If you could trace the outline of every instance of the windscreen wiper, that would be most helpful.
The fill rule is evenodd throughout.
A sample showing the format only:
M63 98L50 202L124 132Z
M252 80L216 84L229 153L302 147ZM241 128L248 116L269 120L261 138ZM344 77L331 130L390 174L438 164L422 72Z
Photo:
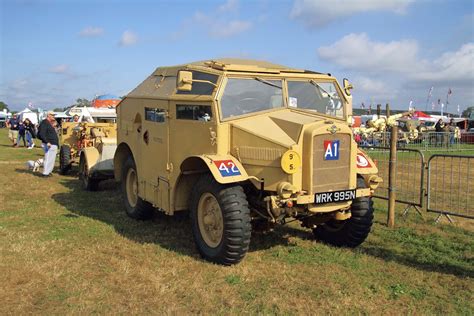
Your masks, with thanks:
M310 80L310 83L318 88L325 93L332 99L332 97L330 93L323 88L320 84L313 80Z
M323 92L327 94L329 99L329 103L331 107L331 110L333 110L335 114L337 108L335 104L334 99L331 94L318 83L316 81L312 80L310 80L310 83L318 88Z
M283 88L269 81L256 77L254 79L265 84L275 87L279 89L281 89Z

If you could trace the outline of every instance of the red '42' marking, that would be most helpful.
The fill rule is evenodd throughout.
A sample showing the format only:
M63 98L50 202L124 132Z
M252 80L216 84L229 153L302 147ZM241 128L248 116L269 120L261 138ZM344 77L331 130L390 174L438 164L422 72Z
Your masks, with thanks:
M232 160L217 160L219 161L214 161L214 163L217 167L220 173L223 177L234 176L241 175L241 172Z

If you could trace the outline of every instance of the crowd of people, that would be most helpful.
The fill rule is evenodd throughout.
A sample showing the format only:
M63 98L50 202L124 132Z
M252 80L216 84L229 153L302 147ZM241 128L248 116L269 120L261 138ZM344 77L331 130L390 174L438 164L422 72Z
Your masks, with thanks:
M23 121L15 113L7 122L7 128L9 128L8 136L12 143L12 147L20 147L22 142L24 147L31 149L35 147L34 139L40 139L44 153L43 169L42 176L47 177L51 176L55 162L59 144L58 129L57 131L58 125L53 112L48 112L46 118L40 122L39 126L35 126L27 117Z
M28 149L32 149L35 145L34 140L37 136L36 135L36 126L32 123L30 119L26 118L22 121L15 113L7 122L7 128L9 128L9 138L12 142L12 146L16 147L20 147L21 141L23 142L23 147L27 147Z

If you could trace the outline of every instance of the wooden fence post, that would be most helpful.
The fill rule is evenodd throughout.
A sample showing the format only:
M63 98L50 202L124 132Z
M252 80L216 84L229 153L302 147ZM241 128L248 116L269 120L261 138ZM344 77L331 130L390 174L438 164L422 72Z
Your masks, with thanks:
M388 193L389 197L388 202L388 209L387 226L391 228L395 227L395 203L396 197L395 186L396 172L397 150L398 126L395 125L391 127L390 155L389 162L389 174Z

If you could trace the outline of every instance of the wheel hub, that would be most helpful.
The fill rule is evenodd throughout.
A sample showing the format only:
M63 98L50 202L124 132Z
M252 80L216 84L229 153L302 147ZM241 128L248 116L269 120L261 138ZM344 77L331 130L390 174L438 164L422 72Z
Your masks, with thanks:
M204 241L208 246L213 248L217 247L220 243L222 239L223 233L223 220L222 213L221 209L217 200L213 195L209 193L204 193L201 197L199 201L198 208L198 223L201 234Z
M135 207L137 205L138 197L138 190L137 177L136 173L134 169L130 168L127 173L126 182L126 190L128 203L129 203L131 207Z

